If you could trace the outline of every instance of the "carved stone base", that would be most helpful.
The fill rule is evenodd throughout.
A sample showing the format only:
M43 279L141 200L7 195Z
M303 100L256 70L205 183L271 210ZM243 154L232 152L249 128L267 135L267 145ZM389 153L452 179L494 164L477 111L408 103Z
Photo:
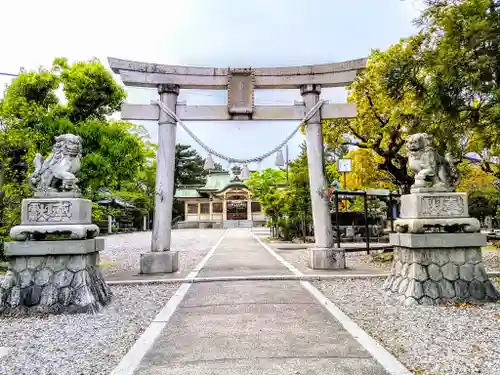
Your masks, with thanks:
M104 279L98 266L99 260L99 252L94 252L89 254L67 255L30 256L14 256L9 258L9 269L0 287L0 313L10 315L49 314L70 313L95 313L110 302L112 294Z
M401 233L424 233L428 231L443 231L453 233L459 232L474 233L480 231L480 224L478 220L468 216L467 194L459 192L436 192L434 189L428 192L424 192L425 188L420 188L419 193L403 195L401 198L401 216L395 222L396 230Z
M16 240L23 241L29 238L36 239L44 239L47 234L62 234L69 235L71 239L88 239L95 238L99 233L99 229L96 225L91 223L91 212L92 202L88 199L69 197L62 197L63 193L53 193L56 197L30 198L22 200L21 221L21 225L11 228L10 236Z
M104 238L91 239L74 241L66 241L62 240L58 241L32 241L6 242L4 252L5 256L26 256L61 255L82 254L95 253L93 252L104 250L105 243Z
M335 248L310 248L308 256L308 267L315 269L322 270L345 269L345 252L343 249Z
M161 252L150 252L141 254L140 261L140 273L143 274L166 273L170 273L177 272L179 267L179 255L177 251L165 251Z
M468 233L475 233L480 231L480 224L478 220L470 217L464 218L426 218L398 219L394 222L397 232L404 233L424 233L430 230L442 230L449 233L463 232Z
M435 240L427 238L433 236L453 236L455 242L460 241L455 237L470 236L466 234L439 234L416 234L396 235L400 237L407 237L394 246L394 258L390 275L385 282L383 288L391 295L397 296L401 303L407 306L412 305L433 305L455 301L481 302L496 301L500 298L499 294L489 279L483 265L480 246L454 247L429 247L438 242L443 243L443 239ZM404 243L420 243L422 247L407 247L399 244ZM471 240L485 240L479 237ZM428 237L420 239L416 237Z
M79 240L96 238L99 234L99 227L94 224L73 224L71 225L21 225L10 228L10 236L17 241L23 241L32 238L38 240L44 239L48 235L52 234L61 235L68 235L70 239Z

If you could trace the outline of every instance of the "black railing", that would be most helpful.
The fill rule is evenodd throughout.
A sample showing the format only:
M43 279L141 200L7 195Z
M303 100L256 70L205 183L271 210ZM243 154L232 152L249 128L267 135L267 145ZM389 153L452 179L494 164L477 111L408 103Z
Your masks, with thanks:
M364 225L364 236L366 244L366 250L368 254L370 251L370 219L368 209L368 199L371 197L375 197L381 200L388 199L387 215L391 228L391 232L394 232L394 208L397 207L395 199L396 198L400 197L400 194L391 192L387 194L378 194L365 191L350 191L336 190L332 192L335 213L334 226L335 230L337 247L341 248L341 214L339 210L339 206L340 200L349 197L354 197L361 196L364 200L364 217L362 221Z

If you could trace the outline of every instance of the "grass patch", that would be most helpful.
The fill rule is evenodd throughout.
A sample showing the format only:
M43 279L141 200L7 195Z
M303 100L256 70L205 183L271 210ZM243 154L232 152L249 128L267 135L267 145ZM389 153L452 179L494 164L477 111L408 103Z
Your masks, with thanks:
M500 248L495 245L489 245L484 247L483 246L482 250L495 251L500 251Z
M453 305L457 308L468 309L476 307L474 304L464 301L455 301Z
M111 261L100 261L99 266L102 269L109 269L114 267L115 262Z
M2 275L6 273L8 269L8 263L6 262L0 262L0 275Z
M372 254L372 260L373 262L382 263L388 263L393 261L393 253L391 252L382 252L380 253Z
M273 237L266 237L262 240L265 242L267 242L267 243L280 241L279 238Z

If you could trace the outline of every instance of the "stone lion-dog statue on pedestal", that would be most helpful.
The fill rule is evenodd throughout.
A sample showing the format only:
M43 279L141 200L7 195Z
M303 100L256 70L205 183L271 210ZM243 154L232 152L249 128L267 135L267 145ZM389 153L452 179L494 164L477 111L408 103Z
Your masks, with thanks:
M412 187L412 191L426 188L426 183L430 183L429 190L447 192L454 191L460 180L460 176L455 166L452 156L448 154L444 157L438 154L434 147L432 135L424 133L417 133L407 137L406 144L408 152L408 158L409 166L415 174L415 182Z
M78 179L74 176L81 170L82 146L82 137L71 134L64 134L59 136L55 137L55 143L53 146L52 152L44 161L41 154L37 154L34 159L35 171L29 176L29 185L33 191L46 193L55 192L70 192L78 194L81 191L77 185Z

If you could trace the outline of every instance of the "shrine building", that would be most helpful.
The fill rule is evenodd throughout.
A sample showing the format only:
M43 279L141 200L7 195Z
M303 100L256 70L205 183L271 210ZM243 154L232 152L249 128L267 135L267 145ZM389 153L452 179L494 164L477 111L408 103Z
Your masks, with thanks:
M241 177L241 167L234 166L231 173L227 171L211 171L204 186L196 185L188 185L177 187L175 194L175 198L184 203L185 215L185 220L177 224L177 228L219 228L264 226L266 221L261 209L259 202L252 199L252 195Z

